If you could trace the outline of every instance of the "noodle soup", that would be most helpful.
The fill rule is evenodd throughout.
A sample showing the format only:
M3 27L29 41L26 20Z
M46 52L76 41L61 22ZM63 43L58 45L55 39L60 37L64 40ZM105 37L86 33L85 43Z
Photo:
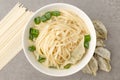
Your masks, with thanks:
M68 69L72 66L80 62L84 56L86 54L89 47L89 43L91 39L89 30L88 30L86 25L82 19L79 16L72 12L67 10L58 10L56 11L50 11L46 12L43 14L34 18L34 22L33 20L34 25L32 26L31 27L29 31L29 42L30 44L28 48L33 54L38 62L49 68L62 69Z

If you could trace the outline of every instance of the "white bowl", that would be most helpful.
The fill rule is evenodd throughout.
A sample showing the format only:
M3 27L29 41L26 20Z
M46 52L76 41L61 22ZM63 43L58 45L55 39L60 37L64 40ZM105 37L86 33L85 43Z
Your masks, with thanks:
M93 56L96 44L96 35L94 27L91 20L90 19L82 10L72 5L63 3L52 3L54 4L50 4L43 7L36 11L29 21L28 22L24 30L22 39L23 43L23 48L25 55L30 63L31 63L33 67L37 69L39 71L45 74L52 76L61 77L71 75L79 71L89 62L92 57ZM29 34L29 30L31 26L30 26L33 22L34 19L37 15L38 17L40 13L43 13L47 11L53 10L57 10L58 9L65 9L70 10L75 13L83 19L83 20L86 24L90 32L91 38L90 45L88 51L84 57L77 65L73 66L69 69L61 70L54 69L50 69L46 67L45 67L39 63L38 62L34 57L33 54L31 54L28 50L28 46L29 46L28 42L29 36L28 38Z

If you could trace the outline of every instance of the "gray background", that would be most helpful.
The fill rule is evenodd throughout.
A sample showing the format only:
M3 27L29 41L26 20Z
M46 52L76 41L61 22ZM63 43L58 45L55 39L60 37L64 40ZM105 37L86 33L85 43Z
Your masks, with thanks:
M92 19L98 19L102 21L105 24L108 31L108 41L106 41L106 46L110 51L111 49L111 59L112 59L111 63L112 67L112 71L109 73L102 71L98 71L98 73L96 77L90 75L84 74L81 71L73 75L67 77L59 78L48 76L39 72L30 65L30 64L25 57L23 50L19 52L19 54L6 66L0 71L0 80L120 80L120 43L120 0L0 0L0 19L2 19L9 11L18 1L22 3L29 9L33 11L35 11L41 7L47 4L56 2L60 2L69 3L74 5L80 8Z

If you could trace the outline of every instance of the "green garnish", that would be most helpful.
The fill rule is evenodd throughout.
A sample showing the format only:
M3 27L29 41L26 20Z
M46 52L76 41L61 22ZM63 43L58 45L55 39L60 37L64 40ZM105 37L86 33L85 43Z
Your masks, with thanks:
M34 39L33 35L29 35L29 39L32 40Z
M36 50L36 47L32 45L33 46L29 46L28 49L28 50L32 52Z
M59 16L60 15L60 11L50 11L52 12L49 11L47 12L42 16L40 18L39 16L35 18L34 19L34 23L36 24L40 24L42 22L40 21L45 22L48 20L53 16Z
M37 37L39 34L39 30L32 28L30 28L30 34L33 35L35 36L33 37Z
M46 11L45 16L47 19L48 20L52 17L51 12L47 12Z
M59 16L60 15L60 11L52 11L52 16Z
M37 38L39 34L39 30L32 28L30 28L29 35L29 39L32 40L35 38Z
M88 49L89 47L89 43L91 39L90 35L85 35L84 38L84 47Z
M85 35L85 42L89 42L91 39L90 35Z
M65 69L69 69L71 66L71 64L68 64L64 66Z
M88 49L89 47L89 42L84 42L84 47Z
M46 19L45 15L41 16L40 18L42 22L46 22L47 21L47 17Z
M40 24L41 20L40 21L40 17L38 17L34 18L35 25L36 24Z
M42 63L45 62L46 58L39 56L38 62Z

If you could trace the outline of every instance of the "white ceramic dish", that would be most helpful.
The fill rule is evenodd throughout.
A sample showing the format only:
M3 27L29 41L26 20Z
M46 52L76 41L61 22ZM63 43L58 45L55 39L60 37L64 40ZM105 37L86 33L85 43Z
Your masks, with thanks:
M72 5L63 3L52 3L54 4L50 4L43 7L36 11L29 21L28 22L24 30L22 39L23 43L23 49L26 56L28 60L32 65L35 68L39 71L48 75L53 76L61 77L71 75L79 71L89 62L93 55L95 49L96 43L96 35L94 27L91 20L90 19L82 10ZM91 39L89 48L87 54L85 56L77 65L73 66L69 69L61 70L54 69L50 69L45 67L39 63L38 62L34 57L33 54L31 54L28 50L28 46L29 46L28 42L29 36L28 38L29 34L29 30L33 21L36 16L39 16L40 13L43 13L47 11L53 10L57 10L60 9L65 9L70 10L75 13L79 16L81 17L88 27L89 31L90 31Z

